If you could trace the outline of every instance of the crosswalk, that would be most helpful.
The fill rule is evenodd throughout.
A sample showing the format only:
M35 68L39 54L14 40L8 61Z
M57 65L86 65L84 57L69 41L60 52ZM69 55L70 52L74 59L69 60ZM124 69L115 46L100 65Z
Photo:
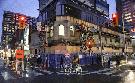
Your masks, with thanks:
M53 74L54 72L49 71L45 70L40 70L41 72L49 74Z
M122 70L110 68L106 68L101 70L85 73L87 74L83 74L83 75L90 74L88 75L92 74L103 75L112 76L116 76L121 77L126 76L129 71L127 70Z
M62 74L70 75L81 74L81 76L84 72L85 74L89 72L88 71L76 72L74 71L70 72L58 71L60 72L55 72L59 75L64 75Z
M104 68L106 69L102 69L95 71L90 71L92 72L87 71L83 71L80 73L78 74L81 75L94 75L92 74L101 75L113 76L117 77L115 76L120 77L126 76L129 71L127 70L122 70L110 68ZM71 72L65 72L61 71L56 73L59 75L63 75L61 74L68 75L72 75L77 74L79 73Z
M4 79L4 80L15 79L17 79L9 73L5 71L6 72L1 72L1 74Z
M81 74L81 75L94 74L107 74L108 75L112 73L113 72L109 72L113 69L107 68L106 69L96 70L98 71L94 71L88 72L90 71L84 71L80 72ZM67 75L71 74L70 75L76 74L78 73L71 71L72 72L67 72L61 71L56 73L59 75L64 74L69 74Z

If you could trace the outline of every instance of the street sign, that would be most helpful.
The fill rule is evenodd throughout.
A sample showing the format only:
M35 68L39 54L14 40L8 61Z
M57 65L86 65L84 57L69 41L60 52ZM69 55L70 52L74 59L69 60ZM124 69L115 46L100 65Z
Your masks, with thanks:
M16 59L24 59L24 50L16 50Z

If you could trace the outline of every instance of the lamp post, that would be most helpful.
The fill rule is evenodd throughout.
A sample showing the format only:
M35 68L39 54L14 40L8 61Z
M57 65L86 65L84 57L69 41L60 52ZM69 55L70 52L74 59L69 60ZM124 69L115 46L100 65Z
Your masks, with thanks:
M125 27L123 15L122 13L122 30L124 38L124 48L123 52L125 53L125 46L126 48L125 39Z
M101 48L103 47L102 40L102 27L104 27L106 23L108 23L109 20L106 20L103 22L104 23L100 25L98 31L99 29L99 35L100 39L99 37L100 41L100 53L102 54L103 49ZM101 57L102 61L102 66L104 66L103 63L104 63L104 59L102 55Z

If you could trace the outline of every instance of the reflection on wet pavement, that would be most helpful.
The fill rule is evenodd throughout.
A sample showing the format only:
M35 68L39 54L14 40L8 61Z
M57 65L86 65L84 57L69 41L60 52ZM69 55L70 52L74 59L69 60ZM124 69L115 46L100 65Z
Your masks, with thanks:
M131 70L129 70L128 74L124 77L123 78L124 83L135 83L135 71Z
M22 74L22 77L30 77L44 75L41 73L37 72L34 70L28 70L27 73Z
M15 79L15 77L14 77L10 74L7 72L1 72L2 76L3 76L4 80L13 79Z

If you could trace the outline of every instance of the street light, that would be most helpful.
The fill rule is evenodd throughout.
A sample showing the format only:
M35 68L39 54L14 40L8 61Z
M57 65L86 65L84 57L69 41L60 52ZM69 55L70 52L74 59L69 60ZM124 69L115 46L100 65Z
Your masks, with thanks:
M103 24L99 26L99 31L100 43L100 52L102 55L102 46L103 48L102 41L102 27L104 27L105 23L109 22L108 21L107 19L104 23L103 21ZM102 58L102 66L105 66L103 65L104 61L103 56L101 56ZM115 15L114 16L115 18Z

